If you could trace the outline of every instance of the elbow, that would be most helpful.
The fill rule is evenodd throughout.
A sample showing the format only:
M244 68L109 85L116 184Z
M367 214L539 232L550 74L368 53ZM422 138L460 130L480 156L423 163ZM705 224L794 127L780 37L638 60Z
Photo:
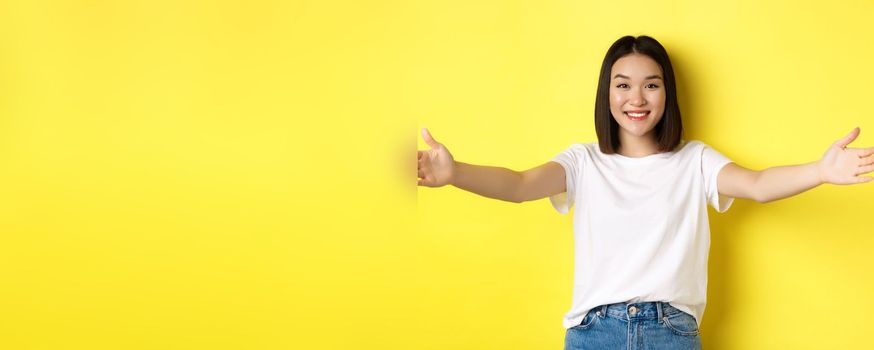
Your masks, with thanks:
M522 197L517 195L509 199L509 202L516 203L522 203L526 201L527 200Z
M531 200L523 191L518 191L512 195L508 200L511 202L516 203L522 203Z
M759 203L767 203L772 201L776 199L769 195L768 191L759 184L759 177L762 172L757 172L755 179L752 181L752 185L748 189L748 194L747 198L751 199Z
M523 186L518 186L518 188L517 188L512 191L510 191L510 193L506 199L507 201L515 203L522 203L528 200L527 196L522 187Z
M767 203L771 202L775 200L775 198L769 196L761 195L754 195L752 199L757 202L760 203Z

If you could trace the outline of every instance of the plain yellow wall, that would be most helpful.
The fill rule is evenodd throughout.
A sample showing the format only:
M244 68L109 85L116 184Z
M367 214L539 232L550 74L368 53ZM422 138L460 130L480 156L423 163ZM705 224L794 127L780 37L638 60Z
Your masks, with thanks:
M703 140L744 166L756 168L817 160L829 144L859 125L863 131L854 145L872 146L874 122L868 111L873 90L871 2L830 2L812 7L801 3L600 2L422 1L0 1L0 349L558 349L564 338L561 317L570 305L572 268L571 217L557 214L545 200L520 204L498 202L453 188L415 188L413 148L425 149L418 130L424 126L461 161L523 170L543 163L574 142L595 141L592 114L598 68L608 46L621 35L652 35L666 45L676 69L687 138ZM871 330L874 286L869 277L874 184L849 187L825 186L793 198L765 205L738 200L726 214L712 215L709 301L701 336L707 349L860 348Z

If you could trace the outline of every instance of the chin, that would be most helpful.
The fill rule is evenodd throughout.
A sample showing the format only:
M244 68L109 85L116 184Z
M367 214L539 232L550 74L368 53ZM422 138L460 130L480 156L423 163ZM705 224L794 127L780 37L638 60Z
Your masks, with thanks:
M640 137L645 135L649 133L654 130L654 127L650 127L643 129L636 128L632 129L630 128L626 128L622 127L627 133L637 137Z

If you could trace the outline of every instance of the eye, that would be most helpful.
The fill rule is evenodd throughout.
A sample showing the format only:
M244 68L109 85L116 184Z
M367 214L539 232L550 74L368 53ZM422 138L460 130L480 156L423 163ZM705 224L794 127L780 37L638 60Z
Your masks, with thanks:
M651 83L652 84L648 84L647 87L656 88L660 87L657 84Z
M615 87L619 88L622 88L627 87L627 84L623 83L620 84Z

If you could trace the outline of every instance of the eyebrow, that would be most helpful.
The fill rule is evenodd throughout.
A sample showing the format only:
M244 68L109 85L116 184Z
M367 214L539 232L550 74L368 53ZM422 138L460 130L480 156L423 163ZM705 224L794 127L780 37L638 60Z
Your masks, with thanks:
M652 75L647 77L643 80L657 79L659 79L663 80L661 76L657 75ZM613 77L614 79L619 78L630 79L629 77L621 74L618 74Z

